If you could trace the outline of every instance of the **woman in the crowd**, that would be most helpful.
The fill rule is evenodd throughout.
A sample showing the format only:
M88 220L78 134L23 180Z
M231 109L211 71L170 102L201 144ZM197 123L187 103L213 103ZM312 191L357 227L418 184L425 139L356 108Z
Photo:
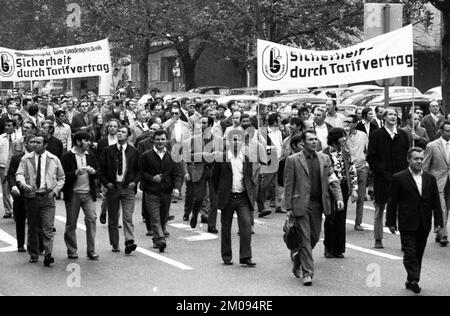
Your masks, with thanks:
M338 211L337 206L337 201L331 199L331 205L332 211L331 215L326 219L324 228L325 236L325 258L344 258L346 239L346 224L348 201L351 196L353 204L358 198L358 190L357 173L356 168L352 161L350 153L346 146L346 133L344 129L340 128L334 128L329 132L328 141L329 146L322 152L330 157L335 175L341 183L341 188L345 206L342 211Z

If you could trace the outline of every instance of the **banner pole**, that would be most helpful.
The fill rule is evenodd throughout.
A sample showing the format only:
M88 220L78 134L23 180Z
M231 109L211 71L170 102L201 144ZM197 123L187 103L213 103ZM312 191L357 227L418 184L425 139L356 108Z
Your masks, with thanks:
M412 122L412 133L415 133L414 112L415 114L415 77L413 73L412 78L412 103L411 114ZM415 146L415 141L413 138L412 145L414 148Z

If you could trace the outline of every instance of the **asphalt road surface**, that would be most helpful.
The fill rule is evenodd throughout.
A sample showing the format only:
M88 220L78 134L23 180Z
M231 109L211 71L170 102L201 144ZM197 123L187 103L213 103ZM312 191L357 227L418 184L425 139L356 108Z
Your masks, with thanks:
M220 254L220 236L206 233L207 225L200 225L194 231L182 220L184 201L172 205L171 214L177 216L169 226L168 247L163 255L153 249L151 238L146 236L145 225L142 221L140 207L141 197L138 193L134 217L136 242L140 248L129 257L123 253L113 254L109 243L107 226L98 223L96 243L97 252L101 257L99 261L90 261L85 258L86 248L84 226L84 215L80 215L78 235L79 260L73 261L67 259L66 248L63 240L65 215L65 209L62 201L57 201L57 214L54 256L56 261L52 268L44 268L42 256L38 264L30 264L28 254L20 254L16 251L15 228L13 220L0 219L0 295L11 296L41 296L46 295L79 296L93 295L106 296L265 296L341 295L364 296L392 295L405 296L415 295L404 288L406 273L403 267L399 236L385 233L384 250L373 250L374 241L371 226L373 222L373 204L367 201L363 219L368 229L364 232L354 232L352 221L355 217L355 208L351 205L349 209L347 232L347 250L345 259L325 259L323 255L323 242L319 243L314 252L316 272L313 286L307 289L293 276L289 253L282 239L282 231L285 215L275 214L256 222L252 245L256 269L239 266L239 241L237 233L237 221L233 223L234 266L223 266ZM433 241L435 236L431 233L423 264L421 286L423 290L421 295L448 295L450 286L450 272L448 268L450 248L442 248ZM96 210L99 215L100 205L98 201ZM220 231L220 215L217 226ZM120 238L123 245L123 231Z

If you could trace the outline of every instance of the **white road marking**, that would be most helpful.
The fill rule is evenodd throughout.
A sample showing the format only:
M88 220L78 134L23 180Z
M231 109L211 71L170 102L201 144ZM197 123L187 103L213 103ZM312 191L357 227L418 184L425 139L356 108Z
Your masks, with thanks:
M4 231L0 229L0 240L10 245L10 246L2 248L0 248L0 253L13 252L17 251L17 240L13 237Z
M391 255L377 251L364 248L349 244L346 244L346 247L350 249L373 255L397 261L398 260L404 260L402 259L404 258L392 255Z
M174 224L169 224L169 226L179 229L184 229L185 231L194 232L198 234L200 234L199 235L191 237L187 237L179 238L185 240L192 242L202 241L213 240L218 239L218 236L213 234L207 233L193 229L189 226L184 224L172 223Z
M373 225L365 224L364 223L360 225L367 230L372 231L374 231L374 227ZM351 220L346 220L347 224L355 226L353 225L355 225L355 221ZM390 230L388 228L384 228L383 231L386 233L391 234Z
M184 271L189 271L194 270L193 268L176 261L163 256L157 254L151 251L138 247L136 251L140 253L153 258L178 268Z
M367 209L375 211L376 209L372 207L368 206L364 206L365 209Z
M136 251L142 254L171 265L184 271L193 270L195 270L193 268L176 261L157 254L148 250L138 247ZM66 223L66 218L60 216L56 216L55 219L64 223ZM82 224L78 223L77 222L77 227L81 230L86 231L86 226Z

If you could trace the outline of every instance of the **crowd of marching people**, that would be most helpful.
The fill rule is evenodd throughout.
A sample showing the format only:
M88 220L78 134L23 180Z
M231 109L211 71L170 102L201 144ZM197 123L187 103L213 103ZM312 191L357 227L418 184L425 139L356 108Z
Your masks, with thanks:
M130 98L127 89L121 89L116 99L107 102L92 93L78 99L69 96L45 97L16 91L2 100L0 124L0 178L2 184L5 219L14 217L17 231L18 252L28 252L31 264L38 262L40 255L44 255L44 266L50 266L55 262L52 256L54 235L55 199L64 199L67 219L64 236L68 258L76 260L78 256L76 232L80 209L84 211L87 237L87 257L92 260L99 260L95 245L97 218L96 201L101 198L100 223L107 224L112 252L121 252L119 215L123 219L124 251L127 256L136 250L133 219L137 191L142 191L142 215L155 249L162 253L168 245L167 223L175 217L170 215L171 204L180 202L185 187L183 220L195 229L200 221L206 224L208 233L218 234L218 213L220 209L221 254L224 265L232 265L231 227L234 213L238 216L240 243L239 264L254 267L251 245L254 217L264 218L271 214L287 214L295 218L300 235L297 248L292 250L293 274L307 286L312 285L314 274L312 250L320 240L323 213L326 217L324 225L326 258L344 259L346 239L347 209L349 202L356 204L355 231L363 231L364 202L374 199L374 248L383 249L384 210L388 210L387 226L393 231L397 230L397 200L393 194L401 194L400 184L396 182L396 174L410 168L420 192L428 182L417 176L422 170L432 174L437 183L438 200L431 207L437 217L435 221L436 242L445 247L448 243L447 221L449 204L450 122L441 114L438 102L430 102L430 114L425 116L421 107L409 115L406 126L399 126L399 115L395 108L368 107L346 115L339 113L336 100L330 99L324 104L293 104L290 114L260 105L256 111L233 100L224 106L213 100L159 98L155 90L144 104ZM401 237L408 277L407 287L417 292L424 246ZM408 232L419 229L428 237L428 220L414 217L416 221ZM400 233L404 232L413 214L402 221L399 214Z

